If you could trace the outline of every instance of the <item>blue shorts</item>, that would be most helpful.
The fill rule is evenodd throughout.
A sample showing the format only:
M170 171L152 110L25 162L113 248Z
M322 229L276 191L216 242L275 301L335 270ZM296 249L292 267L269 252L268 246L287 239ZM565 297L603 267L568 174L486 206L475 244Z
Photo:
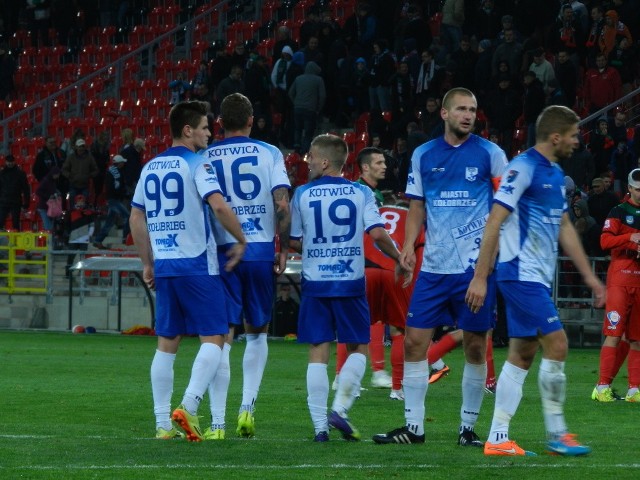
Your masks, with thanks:
M336 340L336 332L338 341L342 343L369 344L370 339L370 323L369 310L365 295L354 297L306 297L303 292L300 306L297 339L299 343L319 344Z
M240 262L231 273L224 271L224 264L228 258L223 254L219 254L220 273L228 298L228 316L230 320L230 324L239 325L243 323L243 318L249 324L257 328L263 327L271 321L274 297L275 279L273 269L273 262L261 261Z
M490 275L487 280L487 295L484 305L477 314L472 313L465 302L466 291L473 276L473 271L460 274L435 274L421 271L416 281L408 312L406 324L409 327L425 329L446 325L473 332L486 332L495 326L496 287L495 274Z
M218 275L199 275L198 276L156 277L156 332L158 336L170 337L187 334L196 334L201 336L224 335L228 333L228 321L226 311L226 296L222 282Z
M524 337L536 337L540 334L545 335L563 328L558 312L551 298L551 290L543 284L537 282L515 281L499 281L498 286L505 301L509 337L519 338Z

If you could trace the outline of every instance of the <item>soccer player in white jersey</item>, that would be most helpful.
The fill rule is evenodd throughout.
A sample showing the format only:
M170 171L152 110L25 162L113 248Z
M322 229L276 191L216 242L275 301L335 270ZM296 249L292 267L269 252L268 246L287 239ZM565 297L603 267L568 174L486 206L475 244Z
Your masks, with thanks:
M566 379L564 371L568 348L567 338L551 296L551 288L558 255L558 242L582 275L584 282L594 291L597 307L605 302L605 287L594 274L567 212L564 174L556 162L569 158L578 144L578 116L570 109L563 106L549 106L539 116L536 123L536 145L512 160L498 190L486 227L474 276L466 295L466 301L471 311L478 311L486 301L486 280L495 262L496 248L499 242L499 260L497 268L498 286L505 300L510 342L508 356L497 383L494 415L488 440L484 449L485 455L511 456L536 455L523 449L509 439L508 428L522 397L522 387L539 347L543 351L538 376L545 427L548 439L546 447L548 453L571 456L588 454L591 449L578 443L573 434L568 433L563 410L566 394Z
M226 297L220 276L209 210L209 206L218 220L232 235L237 243L228 251L229 259L224 268L231 269L240 261L245 249L246 242L238 220L224 200L215 171L210 164L195 152L206 147L210 134L205 103L195 101L176 104L168 115L173 141L172 147L157 156L144 166L133 197L130 221L132 235L143 265L143 278L148 287L156 290L156 332L158 336L158 346L151 367L151 377L157 438L167 439L184 436L171 425L171 418L185 430L188 441L202 441L197 412L199 403L215 375L221 358L224 335L229 331L225 305ZM174 375L173 366L181 338L186 334L198 334L202 344L194 361L190 380L180 406L171 413L170 408ZM219 306L214 315L210 314L212 305Z
M230 328L225 344L220 369L210 388L211 398L212 426L205 431L205 440L224 439L226 400L230 379L229 354L234 334L234 327L244 319L246 345L243 361L243 390L236 433L244 437L252 437L255 433L254 407L268 357L267 333L272 314L275 276L284 272L289 244L290 219L289 194L290 185L282 154L275 146L249 138L253 122L253 111L250 99L236 92L224 98L220 108L220 121L225 133L224 139L211 145L201 153L215 170L225 199L239 219L247 242L247 249L241 262L233 271L221 273L228 297ZM216 222L214 231L219 253L220 266L227 261L227 250L234 245L234 238ZM275 233L279 234L279 253L275 252Z
M400 263L407 270L416 265L414 244L426 218L427 232L421 271L416 281L406 322L403 387L405 398L405 425L387 433L375 435L372 439L377 443L424 443L425 400L428 388L429 370L426 353L436 327L443 325L455 325L463 331L463 348L466 361L463 369L461 419L457 444L463 446L484 446L474 429L483 399L486 374L486 333L494 326L495 283L491 282L487 302L480 311L473 313L465 306L464 297L474 269L483 230L490 208L496 179L501 176L507 162L504 152L496 145L472 133L476 119L477 103L474 93L464 88L454 88L444 95L441 113L445 127L445 134L422 145L413 152L406 191L410 204L405 230L405 240Z
M370 332L369 312L365 292L364 256L363 235L368 232L382 251L397 262L400 254L385 229L370 187L348 181L340 176L347 157L348 147L342 138L327 133L314 138L307 159L309 166L309 183L297 188L292 201L291 246L302 253L301 303L299 317L298 342L310 344L307 377L308 405L315 432L314 442L325 442L329 440L329 426L339 430L346 440L360 440L360 434L347 417L365 371L367 348ZM327 369L330 343L337 339L346 344L349 355L340 373L337 391L329 415L327 411L329 384ZM403 272L406 286L411 282L411 272Z

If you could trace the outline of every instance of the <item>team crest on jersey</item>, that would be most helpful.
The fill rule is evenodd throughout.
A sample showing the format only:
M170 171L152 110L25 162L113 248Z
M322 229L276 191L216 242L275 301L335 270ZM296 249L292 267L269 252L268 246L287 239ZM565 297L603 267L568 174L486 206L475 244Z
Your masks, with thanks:
M620 320L620 316L618 312L614 310L607 313L606 316L609 323L612 327L616 327Z
M208 163L204 163L204 167L207 174L212 175L216 174L215 173L213 167Z
M411 185L415 184L415 181L412 174L409 174L407 181L407 185Z
M634 222L634 217L631 215L627 215L625 218L626 222L628 225L632 225Z
M609 229L610 227L610 219L606 219L604 223L604 224L603 228L605 229Z
M510 183L514 182L517 177L519 173L517 170L510 170L507 175L507 183Z
M500 192L502 192L509 195L512 195L514 191L514 186L504 184L506 185L500 185Z
M478 168L476 167L466 167L465 175L465 179L468 181L475 181L477 177L478 173Z

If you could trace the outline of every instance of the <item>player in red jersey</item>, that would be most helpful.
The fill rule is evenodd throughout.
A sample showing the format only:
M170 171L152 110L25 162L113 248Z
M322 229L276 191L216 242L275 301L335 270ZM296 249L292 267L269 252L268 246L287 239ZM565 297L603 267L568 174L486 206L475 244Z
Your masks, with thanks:
M601 245L603 249L610 250L611 259L607 274L607 297L603 330L605 338L601 351L600 360L599 380L592 394L592 399L601 402L610 402L615 400L611 387L611 383L621 362L615 360L618 355L617 348L623 335L627 337L630 347L628 355L628 391L624 401L633 402L640 402L640 322L636 310L640 305L640 169L634 169L629 173L628 180L629 196L625 201L612 209L605 222L601 237Z

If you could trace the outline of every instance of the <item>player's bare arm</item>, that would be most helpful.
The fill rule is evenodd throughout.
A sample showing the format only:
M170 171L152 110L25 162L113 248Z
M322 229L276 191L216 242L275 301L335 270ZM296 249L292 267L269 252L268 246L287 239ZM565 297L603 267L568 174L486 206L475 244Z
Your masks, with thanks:
M470 283L465 296L465 302L469 308L473 313L477 313L483 306L487 293L487 278L492 271L498 246L500 227L509 215L511 211L499 204L494 204L487 221L484 232L477 262L473 277Z
M396 263L396 279L401 275L404 277L403 286L405 288L410 285L413 275L413 270L404 269L400 263L400 253L386 230L382 227L375 227L368 232L373 239L376 245L384 254L393 259Z
M290 239L290 248L294 250L294 251L298 253L302 253L302 242L303 241Z
M412 272L416 265L415 244L417 238L420 233L425 220L425 204L423 200L411 199L410 202L405 227L405 240L400 257L400 264L403 270L408 270Z
M559 242L565 253L569 256L576 267L581 274L585 283L593 292L595 300L594 305L601 308L605 303L606 299L606 287L596 276L592 270L591 265L584 251L581 241L566 212L562 215L559 238Z
M273 192L273 196L275 208L277 229L279 237L280 251L276 255L276 259L274 265L274 273L278 275L284 272L286 265L287 255L290 248L291 211L289 201L289 193L287 188L283 187L277 189Z
M237 218L220 193L214 193L206 199L217 219L222 225L237 241L227 252L229 259L225 265L225 271L231 271L240 262L246 248L246 240L239 222Z
M153 262L153 256L149 234L147 229L146 216L145 212L135 207L132 208L129 220L132 237L138 253L143 265L143 279L146 285L151 289L155 289L154 269Z

